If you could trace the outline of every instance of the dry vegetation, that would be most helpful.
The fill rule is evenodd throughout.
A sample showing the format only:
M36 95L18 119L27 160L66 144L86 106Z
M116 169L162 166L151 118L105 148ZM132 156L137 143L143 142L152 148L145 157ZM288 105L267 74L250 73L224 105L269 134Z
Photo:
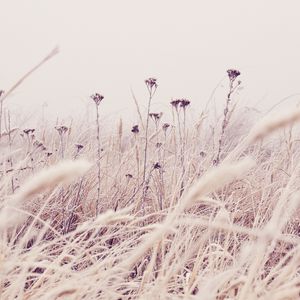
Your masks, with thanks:
M259 299L299 299L300 288L299 263L300 262L298 205L300 198L299 132L296 123L300 118L300 110L296 108L285 114L263 118L251 129L246 129L240 134L234 122L237 108L234 97L239 84L237 70L228 70L229 93L224 105L225 109L219 121L211 126L209 117L202 113L197 124L189 124L186 119L192 104L186 98L171 101L174 123L164 123L164 116L151 112L151 102L157 87L156 79L150 78L145 82L149 92L148 107L145 113L136 103L140 122L127 131L121 122L105 137L99 115L103 96L95 94L91 97L96 106L95 127L84 128L78 124L22 129L10 129L9 114L1 113L2 132L1 136L0 177L1 197L0 228L1 240L0 249L1 299Z

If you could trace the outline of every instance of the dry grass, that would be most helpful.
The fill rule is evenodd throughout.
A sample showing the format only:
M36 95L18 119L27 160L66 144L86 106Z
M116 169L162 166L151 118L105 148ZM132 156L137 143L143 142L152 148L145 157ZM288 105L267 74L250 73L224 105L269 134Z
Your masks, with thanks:
M149 125L147 136L147 164L145 168L145 131L127 132L122 121L106 136L101 129L101 152L97 147L96 129L74 124L58 134L54 127L23 131L15 129L9 134L1 133L0 142L1 199L0 224L1 243L0 248L1 299L254 299L298 299L300 295L300 250L298 204L300 200L300 157L297 122L299 118L299 110L288 112L284 115L265 119L253 128L238 135L233 120L234 110L226 113L226 129L222 120L213 125L213 133L208 118L202 114L198 124L186 124L178 131L181 120L179 113L174 126L163 127L163 119ZM101 173L97 168L101 159ZM101 180L100 196L97 189ZM214 163L218 151L218 161Z

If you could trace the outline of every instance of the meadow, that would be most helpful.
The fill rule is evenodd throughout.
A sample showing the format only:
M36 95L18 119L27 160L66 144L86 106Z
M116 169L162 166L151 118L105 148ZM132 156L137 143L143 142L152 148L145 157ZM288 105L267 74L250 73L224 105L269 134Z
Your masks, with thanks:
M229 69L226 74L227 98L218 100L222 103L222 112L213 125L209 109L199 115L197 122L190 124L189 115L194 103L188 99L169 99L173 122L165 123L163 114L152 110L151 105L159 90L159 80L151 77L141 82L147 91L146 110L136 101L137 122L128 130L121 119L114 124L102 124L101 105L106 98L97 92L89 97L95 108L93 125L87 128L80 123L62 124L41 124L35 128L20 128L12 126L5 102L13 90L38 67L52 57L53 52L7 92L1 93L0 180L1 209L0 214L0 299L7 299L259 299L298 299L300 295L300 279L299 272L300 250L298 206L300 199L299 186L300 170L299 131L300 111L298 107L257 116L252 125L242 126L241 111L245 111L235 98L241 83L239 70Z

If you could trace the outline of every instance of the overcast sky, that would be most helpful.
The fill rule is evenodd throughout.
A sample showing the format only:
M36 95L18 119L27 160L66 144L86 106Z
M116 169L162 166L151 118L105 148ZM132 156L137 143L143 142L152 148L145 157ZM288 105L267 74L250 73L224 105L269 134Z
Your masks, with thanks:
M1 41L0 54L0 89L8 89L19 77L36 63L56 45L60 46L60 54L29 78L10 98L6 104L13 110L40 111L43 103L49 104L47 110L60 116L83 112L90 101L87 97L94 92L101 92L105 97L102 106L103 114L130 115L133 105L130 89L134 90L141 105L146 103L146 90L143 80L150 76L157 77L159 84L153 110L161 110L168 105L171 98L184 97L191 99L195 111L201 109L220 80L224 79L228 68L236 68L240 70L244 88L240 95L244 101L259 108L269 106L292 94L300 93L300 1L254 0L249 1L155 0L147 1L141 0L105 1L81 0L0 0L0 37ZM225 92L226 86L218 88ZM223 102L222 97L216 101Z

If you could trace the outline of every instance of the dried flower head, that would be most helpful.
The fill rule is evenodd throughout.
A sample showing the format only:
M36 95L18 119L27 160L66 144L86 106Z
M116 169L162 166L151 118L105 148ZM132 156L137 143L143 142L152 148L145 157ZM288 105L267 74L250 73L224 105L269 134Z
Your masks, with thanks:
M36 148L41 148L41 150L44 150L42 151L46 150L46 148L42 142L38 140L35 140L33 144Z
M31 133L32 135L35 131L35 129L31 128L27 128L29 129L24 129L23 132L27 135L29 135Z
M54 153L50 152L47 152L46 155L48 157L49 157Z
M147 84L148 89L157 88L157 79L153 78L149 78L145 80L146 86Z
M78 152L84 148L84 146L82 144L76 143L75 146Z
M132 179L133 177L133 175L129 173L125 175L127 179Z
M101 103L100 102L104 99L104 96L98 93L96 93L90 96L93 101L94 101L97 106Z
M139 133L139 129L138 125L134 125L131 130L131 132L135 134Z
M230 81L232 82L241 74L240 71L234 69L231 69L227 70L227 73Z
M61 135L67 132L68 131L68 127L64 125L57 125L59 126L55 126L55 128L58 132L60 136Z
M206 157L207 153L206 155L206 152L202 151L199 153L201 157Z
M171 105L177 109L181 102L181 100L179 99L175 99L177 100L172 100L170 103Z
M168 131L167 130L170 126L170 124L166 123L165 122L162 126L162 128L164 131Z
M186 99L181 99L180 103L180 107L184 108L188 106L190 103L190 101Z
M149 113L149 116L155 121L159 121L161 118L163 114L162 112L160 113Z
M160 163L156 162L153 166L154 169L160 169L161 167Z

